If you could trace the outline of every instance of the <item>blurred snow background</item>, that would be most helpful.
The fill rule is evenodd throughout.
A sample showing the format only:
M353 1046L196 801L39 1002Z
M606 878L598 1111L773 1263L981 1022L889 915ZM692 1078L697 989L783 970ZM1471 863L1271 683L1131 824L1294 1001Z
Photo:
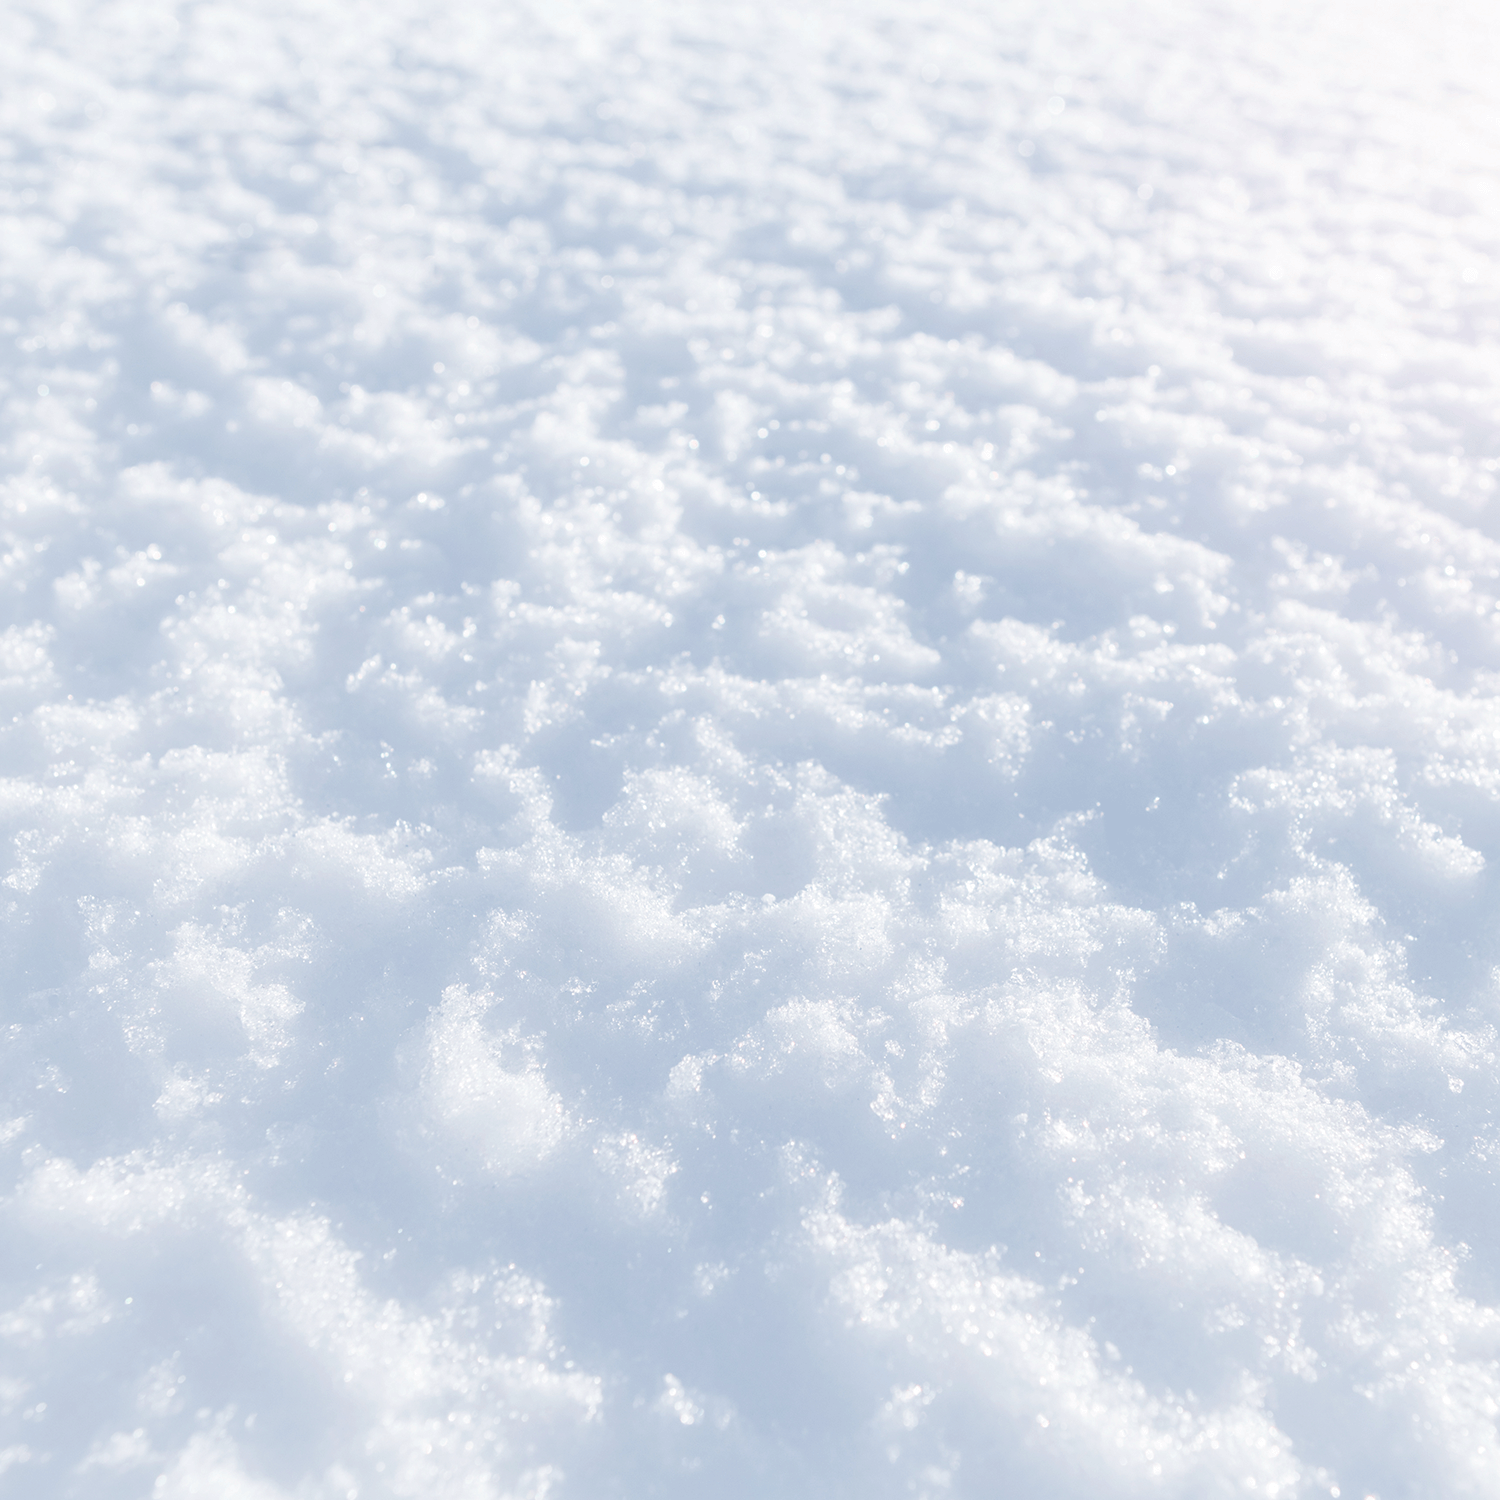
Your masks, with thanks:
M15 2L0 43L0 473L4 1047L0 1060L0 1493L36 1497L1181 1496L1500 1496L1496 1021L1500 1014L1500 572L1497 24L1480 5L1039 3L328 5Z

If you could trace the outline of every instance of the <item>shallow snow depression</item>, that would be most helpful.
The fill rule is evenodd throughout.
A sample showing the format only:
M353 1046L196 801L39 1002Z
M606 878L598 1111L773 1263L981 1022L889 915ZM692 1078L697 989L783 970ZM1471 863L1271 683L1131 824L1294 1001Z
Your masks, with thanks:
M17 3L3 56L3 975L0 1487L22 1497L974 1496L1500 1496L1495 901L1500 811L1496 28L1480 8L1227 5L496 6Z

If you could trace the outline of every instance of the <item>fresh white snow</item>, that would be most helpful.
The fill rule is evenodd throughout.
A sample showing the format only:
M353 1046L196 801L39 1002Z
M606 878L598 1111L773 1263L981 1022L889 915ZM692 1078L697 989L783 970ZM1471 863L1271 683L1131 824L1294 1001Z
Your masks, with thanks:
M693 3L14 0L0 39L0 881L0 1493L39 1500L708 1497L1370 1497L1500 1496L1500 921L1500 182L1500 31L1477 3Z

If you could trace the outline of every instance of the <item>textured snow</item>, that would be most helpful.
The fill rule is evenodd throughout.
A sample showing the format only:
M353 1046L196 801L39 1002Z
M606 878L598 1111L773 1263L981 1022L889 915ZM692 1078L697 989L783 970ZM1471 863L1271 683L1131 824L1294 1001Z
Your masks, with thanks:
M1500 1497L1500 1079L1500 501L1499 32L1480 5L1008 3L459 5L15 0L0 51L0 653L4 1047L0 1065L0 1489L13 1496L249 1500L535 1496Z

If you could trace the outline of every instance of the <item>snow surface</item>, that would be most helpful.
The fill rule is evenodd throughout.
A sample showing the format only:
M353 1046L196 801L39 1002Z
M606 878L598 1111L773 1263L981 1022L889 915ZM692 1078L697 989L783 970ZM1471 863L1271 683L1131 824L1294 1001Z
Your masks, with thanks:
M1500 514L1500 265L1500 35L1480 5L1206 3L474 4L14 0L0 42L5 228L0 240L5 1043L0 1104L0 1491L11 1496L338 1500L348 1497L1499 1496Z

